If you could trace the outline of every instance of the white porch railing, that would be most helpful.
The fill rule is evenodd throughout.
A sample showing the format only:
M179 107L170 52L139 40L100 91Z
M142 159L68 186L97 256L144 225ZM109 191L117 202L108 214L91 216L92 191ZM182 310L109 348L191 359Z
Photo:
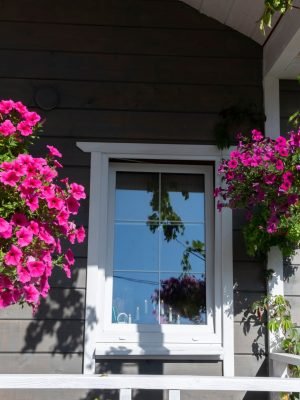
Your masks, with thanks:
M0 389L81 389L120 390L120 400L132 400L132 389L161 390L167 390L169 393L169 400L180 400L180 390L197 391L244 391L267 392L300 392L300 379L296 379L267 377L222 377L163 375L83 375L54 374L50 375L45 374L41 375L37 374L0 374Z

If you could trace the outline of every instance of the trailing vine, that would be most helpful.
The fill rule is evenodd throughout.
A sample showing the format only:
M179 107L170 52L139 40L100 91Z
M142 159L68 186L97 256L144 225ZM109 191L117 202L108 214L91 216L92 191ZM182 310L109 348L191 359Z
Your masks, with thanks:
M269 331L276 335L280 339L281 335L283 338L280 344L283 351L290 354L300 355L300 334L292 320L291 313L291 306L287 299L282 295L270 296L272 295L267 295L260 300L253 303L251 312L257 317L261 323L265 317L265 314L268 313L268 318L267 327ZM298 378L300 377L300 366L289 365L289 373L291 377ZM282 393L281 398L285 400L294 400L299 399L299 393Z
M250 103L252 104L238 105L233 105L220 111L219 114L219 122L215 125L214 129L214 133L216 141L216 144L219 149L229 148L231 144L236 140L232 136L232 132L239 133L242 129L245 133L248 129L250 133L251 127L255 126L262 130L265 119L264 114L258 108L256 104Z
M294 0L265 0L264 3L264 10L262 15L259 21L260 23L260 29L264 34L265 32L265 28L267 27L271 28L272 26L272 18L274 14L278 12L282 14L283 15L289 10L293 8L297 8L299 7L293 5Z

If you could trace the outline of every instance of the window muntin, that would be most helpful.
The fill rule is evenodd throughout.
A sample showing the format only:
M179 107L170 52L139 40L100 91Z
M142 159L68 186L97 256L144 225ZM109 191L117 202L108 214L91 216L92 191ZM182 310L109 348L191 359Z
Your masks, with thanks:
M115 168L113 191L114 215L114 223L112 267L112 303L111 324L122 323L144 325L207 325L207 297L205 293L207 256L206 246L207 214L206 210L205 173L178 167L178 171L168 171L167 167L151 166L144 172L127 171L123 164L121 171ZM204 246L200 253L199 246Z

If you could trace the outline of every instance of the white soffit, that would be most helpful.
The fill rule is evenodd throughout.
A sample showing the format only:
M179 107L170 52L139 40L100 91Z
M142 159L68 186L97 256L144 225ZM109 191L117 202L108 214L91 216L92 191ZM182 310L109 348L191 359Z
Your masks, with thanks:
M259 20L263 12L264 6L264 0L180 0L196 9L201 13L216 20L249 37L258 43L262 45L266 40L271 31L271 30L267 28L265 36L259 29ZM274 27L279 17L277 13L272 20L272 24Z

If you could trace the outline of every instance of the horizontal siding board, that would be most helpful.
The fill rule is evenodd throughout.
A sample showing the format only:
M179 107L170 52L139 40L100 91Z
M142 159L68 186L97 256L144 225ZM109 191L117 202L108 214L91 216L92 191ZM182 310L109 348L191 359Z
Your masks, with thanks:
M63 156L60 160L64 167L64 168L69 167L90 167L90 161L91 157L90 153L84 152L77 147L76 142L79 141L75 138L61 138L55 137L55 138L47 136L43 133L42 133L39 140L31 147L30 151L32 155L37 156L46 155L48 151L46 145L52 145L58 148L58 149L62 154ZM84 182L87 193L89 190L89 177L87 172ZM45 126L46 130L47 123L46 121ZM88 181L85 180L88 178Z
M88 244L86 239L83 243L77 244L72 245L72 250L74 254L75 257L83 258L87 257L87 250ZM87 234L87 231L86 232Z
M235 376L261 376L263 377L268 375L267 359L263 356L261 357L257 357L254 355L235 355L234 359L235 363Z
M299 110L300 108L300 86L298 83L299 89L299 91L281 92L280 101L280 106L281 116L287 118L292 114Z
M112 390L104 392L93 390L89 391L77 390L33 390L35 391L25 390L20 391L12 390L2 390L0 393L1 398L8 400L51 400L55 399L68 400L119 400L119 394L117 390ZM222 400L268 400L268 394L266 393L248 392L247 394L244 392L226 392L222 391ZM143 399L144 400L162 400L168 397L161 391L133 391L133 400ZM199 392L193 391L181 391L181 400L199 400ZM216 393L210 391L206 392L201 390L201 400L216 400Z
M255 355L259 357L264 356L266 349L266 344L265 329L261 325L257 325L252 323L248 324L238 322L234 322L234 350L235 354L242 354ZM263 335L260 335L260 331L262 328Z
M0 353L0 373L10 374L17 373L36 373L43 374L50 373L54 374L71 373L82 373L82 354L60 354L34 353L36 354L28 353L15 353ZM0 393L0 398L6 400L6 397L2 397ZM45 400L42 396L41 399Z
M36 95L46 103L51 95L57 95L59 102L56 108L71 109L95 109L152 111L191 112L213 112L218 113L223 109L243 101L246 90L248 102L262 106L262 93L261 88L254 86L233 86L229 92L224 85L196 85L141 83L103 82L86 82L14 79L0 79L0 84L3 98L21 99L27 106L36 107L34 99ZM51 94L47 95L48 90Z
M49 281L51 288L73 288L84 289L86 286L86 274L87 258L76 258L74 266L72 267L72 271L71 278L67 278L65 272L59 268L54 268L52 275Z
M255 262L233 262L233 280L235 289L242 291L249 291L254 290L260 292L264 292L266 288L265 269L263 263Z
M247 255L245 242L242 231L238 230L234 230L233 233L233 260L237 262L241 262L241 261L245 262L249 262L258 261L254 257L250 257L248 254Z
M96 367L96 373L103 374L137 374L142 373L147 375L152 374L177 375L192 375L215 376L222 376L222 361L201 361L191 360L187 361L155 360L135 360L129 359L127 360L108 360L97 362Z
M55 51L105 53L114 54L138 54L190 56L217 57L261 58L262 48L253 41L231 30L220 31L206 30L197 32L189 30L176 30L145 28L91 26L57 25L22 23L1 22L0 27L0 36L6 37L5 43L1 48L10 49L45 50Z
M300 295L300 270L299 266L293 266L293 265L287 269L289 270L285 272L285 274L284 291L286 295Z
M299 92L300 90L300 86L298 80L288 80L280 79L279 82L280 88L280 92L281 94L285 92Z
M83 321L65 320L46 320L42 321L38 320L0 320L0 352L36 352L67 353L82 352L83 346Z
M68 177L70 183L75 181L76 183L80 184L85 185L85 191L88 197L89 193L89 188L87 184L88 182L89 184L90 170L88 167L71 166L67 166L61 169L58 169L59 177L59 179L62 179ZM88 200L86 199L81 199L80 201L82 205L88 202Z
M4 400L51 400L55 399L64 400L93 400L97 399L102 400L118 400L117 394L114 398L108 397L109 398L97 397L100 391L74 390L61 390L55 389L41 390L37 389L33 390L25 389L26 390L0 390L0 398Z
M291 314L293 323L297 325L296 326L300 327L300 303L299 286L298 288L298 296L291 296L285 295L285 297L289 302L291 306Z
M47 119L47 124L44 130L48 136L59 137L71 137L79 140L112 141L154 142L185 143L205 143L210 144L214 142L213 130L215 125L218 120L217 115L204 113L173 113L117 111L56 110L48 113L43 113Z
M233 229L237 230L243 228L246 222L245 210L243 209L234 209L232 213L233 217Z
M32 51L18 51L0 50L0 59L5 59L5 63L0 63L0 76L8 78L28 78L49 79L107 81L138 82L151 82L205 84L248 85L261 86L262 72L261 61L254 59L239 59L195 57L196 58L157 56L123 55L67 53Z
M32 320L34 316L34 320L45 319L63 320L62 319L80 320L84 319L85 293L85 289L71 289L51 288L47 298L42 300L38 310L33 317L32 308L26 305L23 308L17 304L0 310L0 320L8 319Z
M81 0L70 0L46 2L37 3L35 0L29 0L23 1L13 0L7 1L3 0L0 2L1 8L1 20L43 22L59 24L63 23L74 24L101 25L140 26L198 29L205 29L224 30L228 28L214 20L201 15L193 9L178 1L172 2L173 3L156 1L128 0L124 1L114 0L109 1L105 0L89 1L85 1L83 8Z
M264 292L251 292L239 291L235 291L234 294L234 318L235 322L243 322L247 317L251 308L252 304L256 301L260 300L264 294Z

